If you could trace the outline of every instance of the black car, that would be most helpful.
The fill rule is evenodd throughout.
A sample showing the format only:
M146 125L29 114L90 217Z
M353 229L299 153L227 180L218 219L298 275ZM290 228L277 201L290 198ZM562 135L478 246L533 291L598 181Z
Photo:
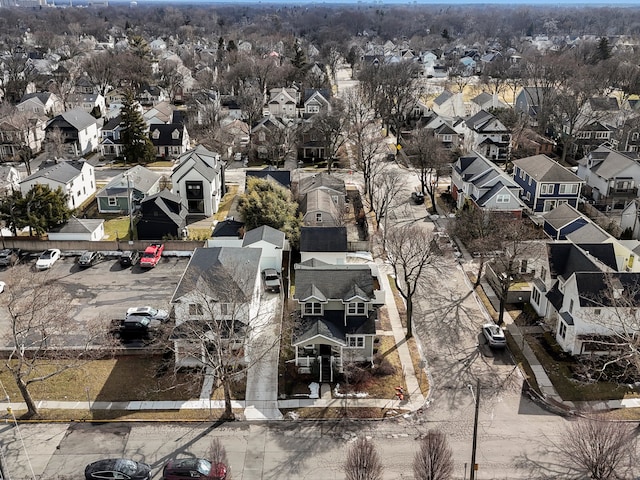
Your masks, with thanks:
M165 466L163 470L163 480L182 480L191 479L214 480L225 480L227 477L227 466L223 463L219 463L213 464L208 460L200 458L188 458L169 461Z
M129 459L119 458L115 459L106 459L97 461L90 464L85 468L85 480L91 480L115 479L130 480L150 480L151 476L151 468L149 465Z
M414 191L413 193L412 191L411 197L412 201L417 204L423 204L424 202L424 194L421 192Z
M19 250L6 249L2 249L0 252L0 266L12 266L16 264L18 260L19 256Z
M131 251L123 251L119 259L119 262L122 267L129 267L135 265L138 261L140 256L138 251L135 250Z
M78 261L79 267L89 267L93 265L104 258L103 254L100 252L88 251L83 252Z

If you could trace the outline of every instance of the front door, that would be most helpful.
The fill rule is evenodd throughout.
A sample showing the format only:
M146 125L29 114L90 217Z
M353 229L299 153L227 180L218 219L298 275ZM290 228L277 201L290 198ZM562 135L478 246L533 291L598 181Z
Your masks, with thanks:
M330 345L320 345L319 353L321 358L320 379L319 377L320 382L332 382L333 378L331 364L332 349Z

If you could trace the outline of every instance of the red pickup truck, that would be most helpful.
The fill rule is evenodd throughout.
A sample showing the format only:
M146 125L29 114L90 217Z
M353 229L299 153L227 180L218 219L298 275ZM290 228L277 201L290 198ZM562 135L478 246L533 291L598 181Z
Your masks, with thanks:
M156 266L160 260L161 257L164 250L164 244L159 244L155 243L148 246L145 250L140 260L140 268L151 268Z

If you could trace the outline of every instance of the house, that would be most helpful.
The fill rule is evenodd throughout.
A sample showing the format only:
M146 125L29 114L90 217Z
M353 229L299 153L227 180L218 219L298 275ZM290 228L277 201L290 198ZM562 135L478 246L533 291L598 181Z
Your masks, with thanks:
M18 170L13 166L4 164L0 166L0 194L6 195L11 194L11 192L19 190L20 174Z
M285 156L289 147L287 144L290 143L294 134L294 120L280 117L268 116L258 121L251 129L252 140L257 152L258 158L262 159L279 160ZM246 135L247 144L249 139Z
M481 110L464 121L464 147L466 151L474 151L480 153L489 159L495 162L502 162L506 161L510 151L511 145L511 133L500 120L485 110Z
M567 235L581 228L590 223L590 220L567 203L562 203L555 208L543 214L543 231L553 240L566 240Z
M291 189L291 171L287 170L278 169L275 167L270 165L260 170L246 170L245 175L245 188L249 178L257 178L270 180L287 189Z
M105 114L107 110L105 98L99 93L77 93L73 94L70 94L67 99L67 104L72 108L81 108L86 112L99 117Z
M303 217L303 225L308 226L314 226L318 227L325 226L333 227L342 225L344 222L344 208L341 209L328 192L321 190L313 190L304 195L299 203L299 209Z
M134 207L146 197L154 194L160 192L161 175L139 165L117 175L103 188L96 195L96 199L99 213L109 213L128 214L130 207L130 199Z
M165 189L158 192L152 195L147 196L141 200L139 214L136 224L137 237L141 240L160 240L166 238L172 238L176 239L185 237L188 231L185 230L187 213L185 208L178 196Z
M95 151L99 147L98 124L98 120L80 108L75 108L62 113L50 120L45 129L47 137L54 131L59 129L62 134L64 141L69 147L69 153L79 156Z
M331 107L330 101L331 93L328 89L305 89L304 94L302 110L302 115L304 118L308 118L313 115L319 113L330 111Z
M159 124L178 123L173 121L173 117L174 107L168 101L163 101L149 108L143 113L143 117L148 125L155 124Z
M466 115L466 109L464 105L464 99L462 93L458 93L454 94L447 90L445 90L433 100L432 110L439 116L449 117L462 116Z
M313 258L329 264L340 265L347 264L346 260L348 248L347 235L347 230L345 226L329 227L302 226L300 233L300 248L301 262L303 263Z
M100 149L102 156L110 158L120 157L123 156L124 148L121 138L123 128L121 115L118 115L107 121L103 126L101 130L101 134Z
M470 115L474 115L482 110L488 111L492 109L506 109L511 107L502 101L497 94L489 94L485 92L482 92L471 100L469 104L469 111Z
M28 113L22 113L13 116L9 116L0 121L0 161L6 161L10 162L19 161L40 151L45 137L45 126L48 119L43 115Z
M227 247L215 247L213 248L196 248L191 257L171 300L177 329L186 322L200 322L199 328L205 333L213 319L226 324L232 333L239 327L249 327L258 318L261 293L261 281L259 269L261 250L253 248ZM194 339L187 329L183 329L184 334L174 337L175 367L179 368L203 366L207 345L204 339L206 334Z
M20 182L20 190L24 196L34 185L39 184L48 185L52 191L60 188L68 196L67 203L68 208L74 209L79 207L94 194L96 190L95 183L94 168L87 162L80 160L74 160L70 161L61 161L51 162L43 167Z
M238 221L231 218L224 219L226 220L215 223L211 237L207 241L206 245L208 248L224 246L242 247L245 230L245 226L244 222Z
M297 118L298 90L294 88L286 88L282 87L280 88L275 88L270 90L270 97L267 106L269 115L278 117Z
M508 213L517 217L522 216L522 210L527 207L519 200L520 187L513 179L497 166L479 154L475 153L471 155L460 157L454 164L451 179L451 188L452 196L456 203L457 208L462 208L467 203L483 210Z
M333 199L336 204L344 205L346 194L346 188L343 180L337 178L333 175L330 175L325 172L320 173L300 178L297 186L298 198L301 199L309 192L317 190L321 190L329 194Z
M600 146L578 161L578 168L577 175L585 181L585 196L592 198L595 203L610 208L622 208L630 201L638 197L638 185L640 181L640 165L638 161L638 154L634 152L619 152L605 146Z
M285 248L285 235L284 233L269 226L261 226L245 232L242 242L242 248L260 248L262 252L260 263L260 272L268 268L275 269L279 272L282 272L283 252Z
M52 241L60 240L63 241L98 241L104 238L104 219L83 219L72 216L63 226L47 233L48 239Z
M217 212L221 199L224 194L224 166L219 154L208 150L201 145L185 153L178 158L171 174L172 192L179 196L189 215L193 215L211 217Z
M17 110L21 112L30 113L40 115L47 115L51 116L59 114L64 111L64 104L54 93L48 92L33 92L24 95L16 106Z
M295 349L295 364L299 371L309 373L317 370L319 382L333 382L336 374L343 371L350 363L361 362L371 365L373 361L378 307L384 304L379 299L384 297L376 287L378 285L370 266L365 264L332 265L313 258L295 265L295 292L293 298L298 304L293 317L294 325L292 344Z
M520 134L517 139L517 144L513 144L513 149L522 152L526 152L530 155L552 155L557 143L553 140L539 134L530 128L525 128Z
M159 86L143 85L136 93L136 99L141 105L146 107L155 105L168 99L165 90Z
M181 123L172 123L170 124L153 124L149 126L149 136L155 148L157 157L166 158L177 158L188 150L189 146L189 136L185 126Z
M445 149L449 150L453 150L458 148L462 142L460 138L461 137L455 129L445 122L439 126L432 130L435 138L440 142Z
M543 111L547 109L545 100L552 95L552 91L550 87L542 87L531 86L522 88L516 96L514 104L514 108L516 112L526 115L529 120L529 125L533 127L537 126L539 122L539 116L543 114Z
M582 186L584 181L572 172L545 155L537 155L512 161L514 166L513 175L514 180L522 188L521 199L534 213L547 212L562 204L567 204L577 208Z

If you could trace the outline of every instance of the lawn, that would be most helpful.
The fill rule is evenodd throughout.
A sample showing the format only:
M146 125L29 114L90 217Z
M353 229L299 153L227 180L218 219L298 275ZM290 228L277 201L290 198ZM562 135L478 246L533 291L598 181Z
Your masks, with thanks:
M361 407L357 408L340 408L336 407L318 408L313 408L290 409L280 409L285 416L288 412L293 412L301 419L329 419L352 418L380 419L389 416L400 415L408 411L400 409Z
M129 240L129 231L130 221L129 216L121 216L109 219L104 222L105 238L107 240L116 240L117 237L121 240Z

